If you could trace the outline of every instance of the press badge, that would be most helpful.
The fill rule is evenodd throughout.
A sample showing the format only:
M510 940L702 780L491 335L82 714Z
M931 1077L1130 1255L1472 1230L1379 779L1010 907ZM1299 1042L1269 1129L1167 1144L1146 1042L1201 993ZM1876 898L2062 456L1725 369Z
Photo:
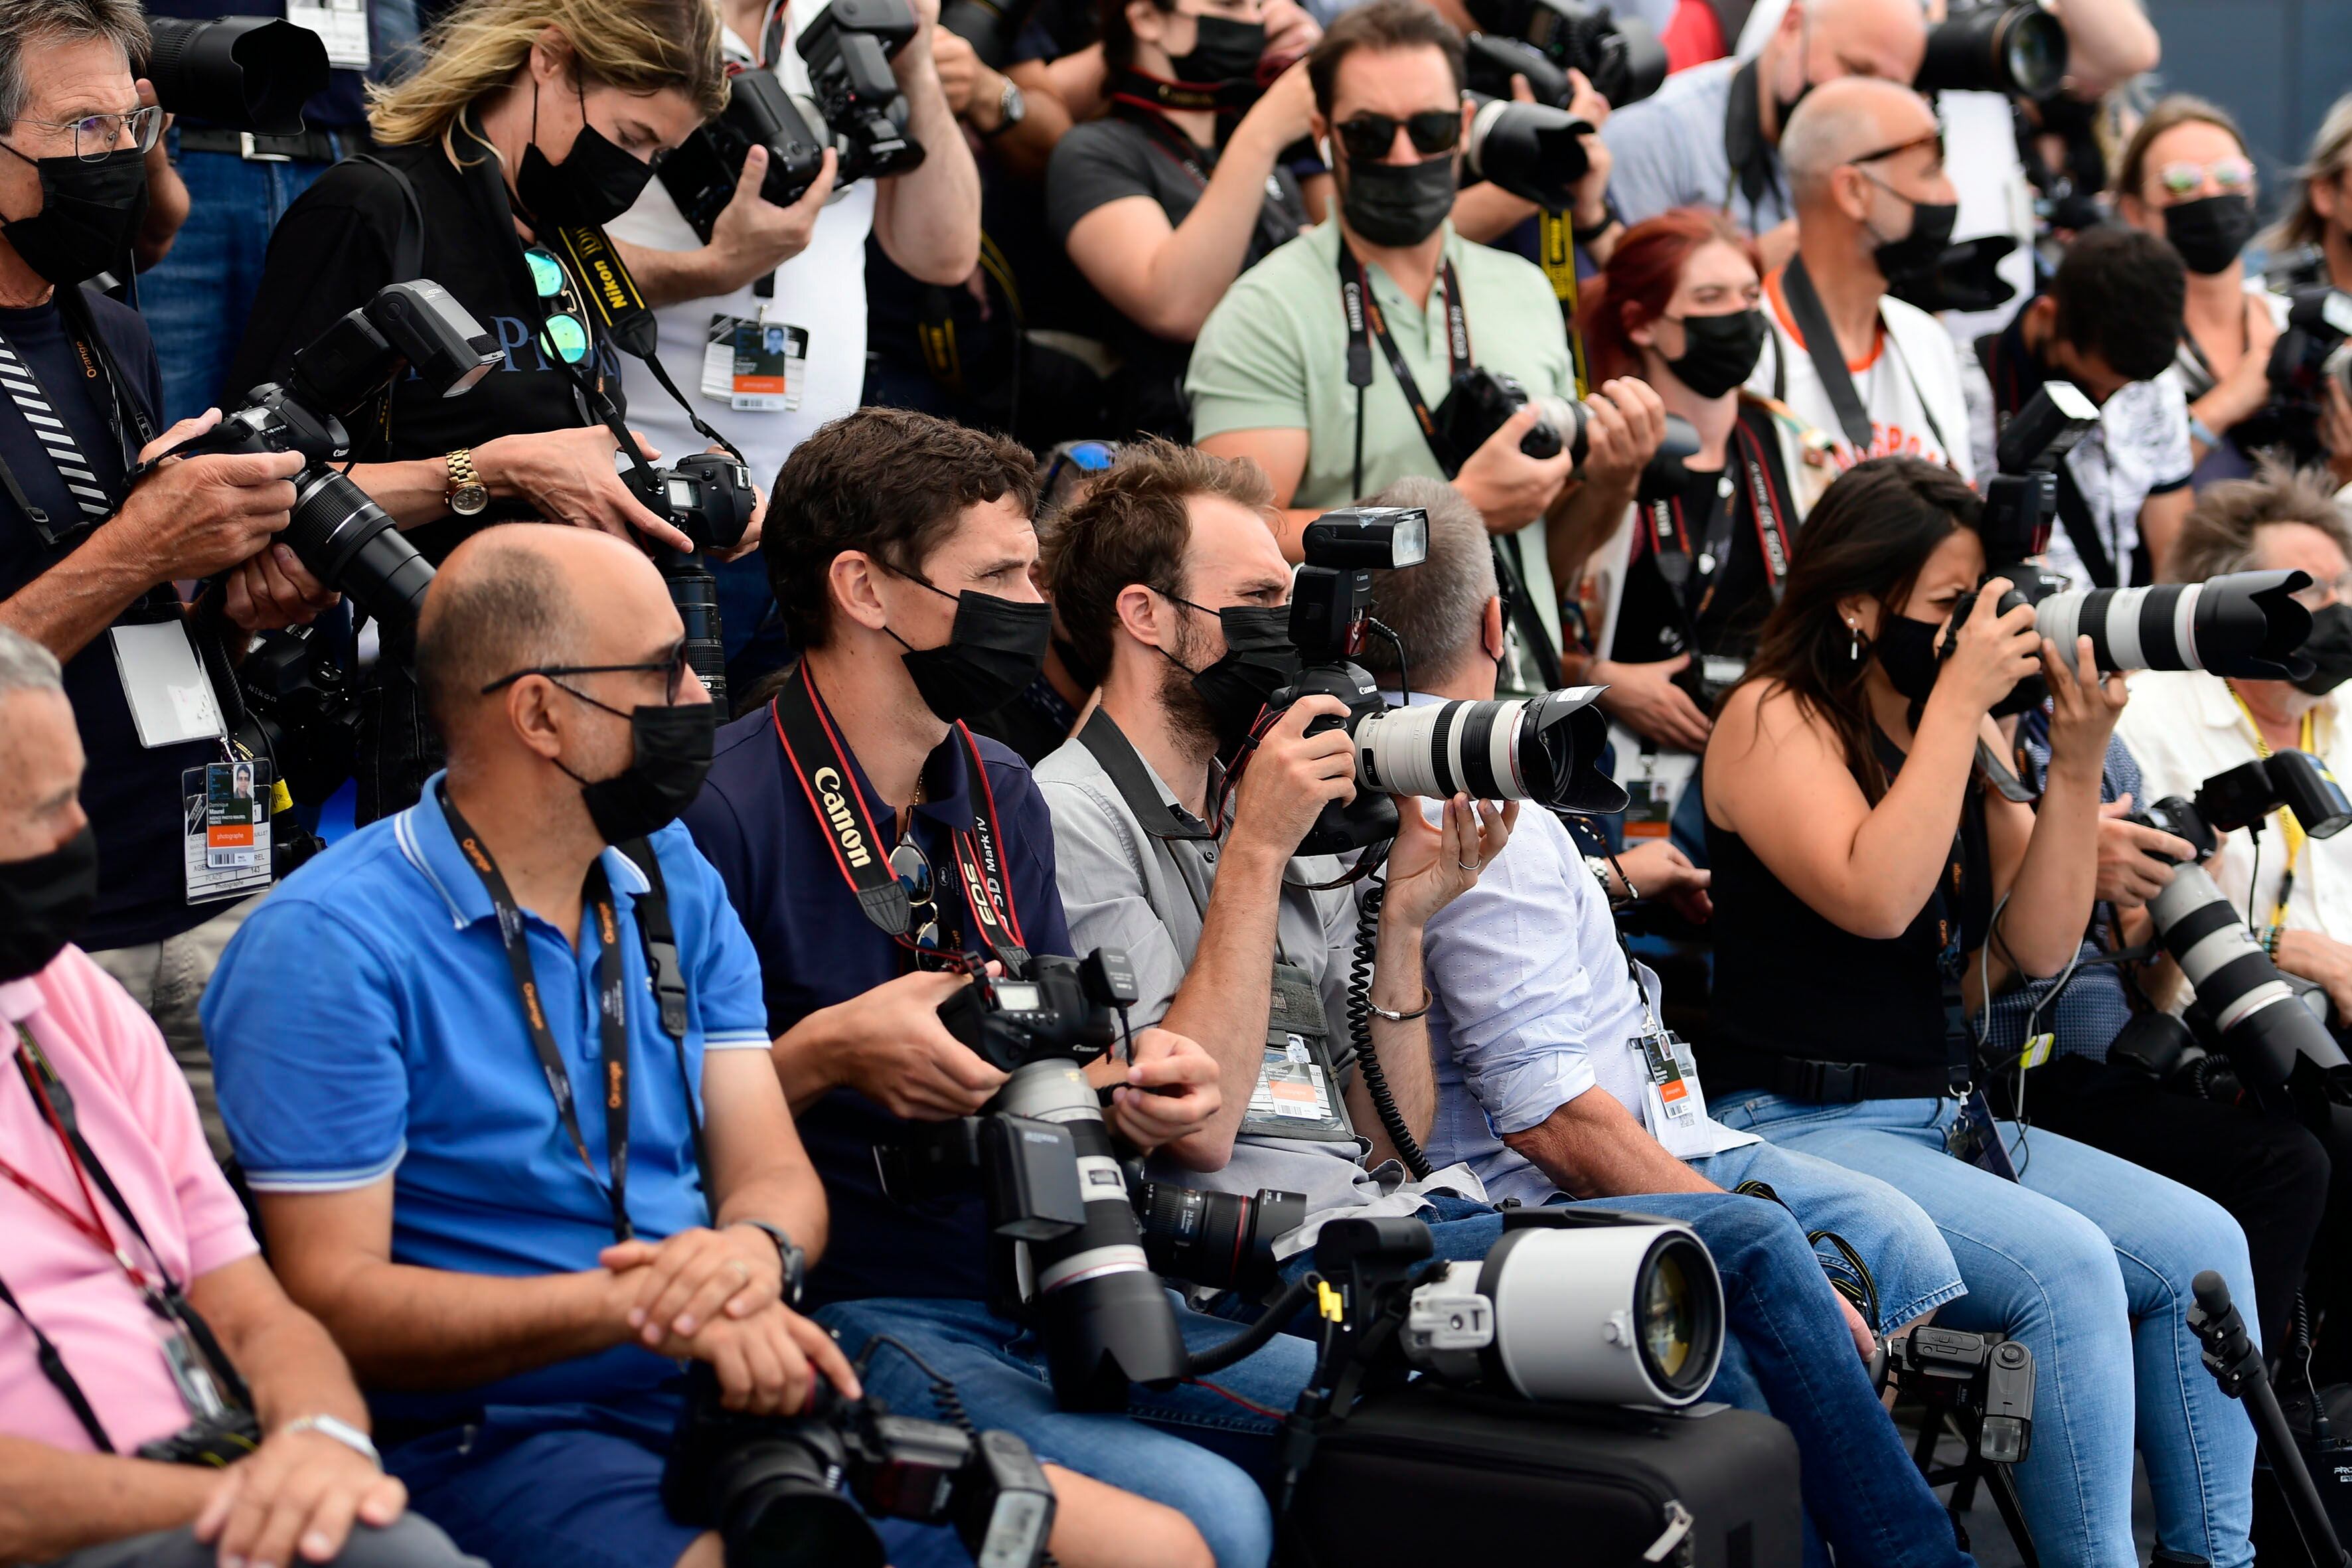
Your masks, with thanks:
M366 71L371 61L365 0L287 0L286 19L318 34L325 43L330 65L335 68Z
M1693 1053L1687 1043L1673 1031L1660 1028L1635 1037L1629 1044L1641 1057L1645 1078L1645 1120L1654 1137L1675 1158L1689 1158L1710 1152L1706 1105Z
M1289 1034L1281 1047L1267 1047L1258 1081L1253 1091L1247 1116L1313 1122L1328 1121L1333 1104L1328 1081L1302 1037Z
M188 903L205 902L268 887L271 878L271 832L269 817L277 789L266 761L242 759L184 770L184 858Z
M1276 962L1271 979L1267 1027L1260 1073L1251 1093L1240 1131L1249 1136L1351 1142L1355 1135L1337 1087L1338 1080L1328 1047L1328 1024L1312 978L1297 966Z
M195 741L225 738L226 729L212 687L183 620L176 618L112 626L109 633L124 693L142 748L152 749Z
M803 391L809 334L803 329L782 322L720 313L710 318L699 388L706 396L724 400L735 411L798 411Z

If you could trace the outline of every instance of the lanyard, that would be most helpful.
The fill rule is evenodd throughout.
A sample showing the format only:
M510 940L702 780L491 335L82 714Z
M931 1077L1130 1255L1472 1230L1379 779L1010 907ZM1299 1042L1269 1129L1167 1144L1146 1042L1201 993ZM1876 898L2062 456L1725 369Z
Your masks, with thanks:
M803 658L771 702L772 723L812 808L824 825L837 866L870 922L911 952L920 952L909 933L913 911L908 893L889 866L884 841L853 778L851 763L814 688L813 673ZM961 745L965 759L971 823L954 835L955 858L969 909L985 947L1011 976L1027 973L1029 958L1015 914L1002 851L1003 837L983 760L968 728L960 721L951 726L950 742Z
M2278 817L2285 858L2270 923L2276 926L2285 924L2299 858L2307 838L2294 812L2282 808L2273 814ZM2259 757L2268 760L2273 752L2242 699L2231 684L2231 694L2244 719ZM2298 749L2315 755L2315 710L2308 710L2300 717Z
M1454 453L1437 429L1434 416L1392 338L1362 268L1341 237L1338 263L1341 300L1349 331L1347 367L1349 382L1357 389L1357 417L1350 494L1363 493L1362 458L1365 394L1372 380L1369 337L1376 339L1436 461L1451 482L1465 456ZM1449 377L1459 375L1473 366L1465 303L1453 264L1449 258L1441 262L1441 276L1445 294Z
M1727 566L1742 500L1757 538L1759 561L1772 602L1777 605L1784 593L1791 546L1786 522L1789 514L1763 441L1742 422L1733 432L1734 449L1746 482L1726 493L1720 483L1706 521L1695 529L1689 525L1680 494L1653 498L1643 504L1654 560L1685 616L1685 632L1694 651L1700 646L1697 623L1710 609L1720 572Z
M42 1117L56 1134L89 1216L86 1218L4 1160L0 1160L0 1176L13 1183L115 1262L151 1310L168 1321L172 1317L168 1297L177 1289L142 1232L133 1231L155 1265L152 1276L136 1262L127 1247L113 1238L82 1161L26 1053L33 1048L28 1030L20 1023L17 1026L20 1047L18 1068Z
M602 1049L601 1059L611 1182L600 1182L579 1121L566 1060L548 1025L529 948L524 918L488 851L444 792L437 797L450 829L491 898L500 936L534 1047L561 1121L589 1175L607 1197L615 1241L628 1241L635 1234L625 1208L630 1090L626 983L620 953L614 898L600 859L591 862L583 894L595 914L599 949L596 963ZM681 1086L691 1100L691 1084Z

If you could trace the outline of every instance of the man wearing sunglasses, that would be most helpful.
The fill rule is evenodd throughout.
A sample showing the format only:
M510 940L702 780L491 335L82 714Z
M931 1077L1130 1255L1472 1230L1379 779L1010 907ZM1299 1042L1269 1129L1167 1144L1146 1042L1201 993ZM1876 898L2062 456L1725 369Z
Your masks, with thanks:
M1539 416L1532 403L1509 416L1473 451L1455 451L1434 424L1457 376L1476 368L1514 376L1533 397L1575 398L1575 372L1558 301L1540 269L1521 258L1464 240L1450 223L1467 118L1461 35L1416 0L1374 0L1337 20L1307 59L1317 134L1339 191L1335 216L1241 276L1202 327L1186 377L1196 441L1214 457L1252 459L1273 481L1286 552L1296 558L1297 529L1321 512L1411 474L1450 479L1502 540L1544 642L1560 647L1549 540L1602 537L1616 526L1664 430L1663 405L1641 382L1612 382L1589 401L1588 457L1530 457L1521 447Z
M1830 82L1809 94L1791 117L1780 146L1800 224L1798 254L1765 279L1766 305L1774 330L1748 389L1789 405L1800 416L1832 437L1833 459L1842 467L1891 453L1920 456L1973 477L1965 374L1951 338L1934 316L1889 295L1892 283L1932 271L1949 239L1958 206L1934 110L1916 92L1893 82L1856 78Z

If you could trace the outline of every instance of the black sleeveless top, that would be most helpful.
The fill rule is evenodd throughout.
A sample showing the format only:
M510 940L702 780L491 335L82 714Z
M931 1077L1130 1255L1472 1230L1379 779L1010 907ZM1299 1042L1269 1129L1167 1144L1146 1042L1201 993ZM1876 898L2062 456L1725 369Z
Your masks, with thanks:
M1955 899L1949 863L1937 889L1899 938L1864 939L1836 925L1803 901L1770 871L1738 834L1706 821L1712 875L1714 978L1704 1073L1710 1091L1769 1085L1771 1056L1940 1070L1946 1060L1940 930L1947 908L1958 909L1964 953L1979 948L1990 925L1991 876L1982 781L1972 779L1964 805L1957 850L1959 889ZM1903 763L1902 753L1881 733L1876 746L1891 780Z

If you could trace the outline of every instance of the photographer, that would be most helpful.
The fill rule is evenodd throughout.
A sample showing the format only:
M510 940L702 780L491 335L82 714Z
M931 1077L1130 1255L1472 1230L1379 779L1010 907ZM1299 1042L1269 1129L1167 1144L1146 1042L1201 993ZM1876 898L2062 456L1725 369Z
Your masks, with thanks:
M1257 1568L1271 1552L1271 1519L1255 1483L1214 1447L1236 1407L1204 1388L1134 1389L1130 1416L1061 1412L1046 1390L1045 1349L1029 1325L991 1311L988 1212L977 1182L945 1197L896 1202L878 1183L876 1154L930 1123L979 1112L1008 1078L949 1032L937 1009L964 985L963 954L1069 953L1045 805L1019 759L992 742L974 741L960 722L1001 705L1036 676L1046 640L1046 613L1031 581L1035 467L1024 448L918 413L872 406L827 425L797 447L776 479L776 519L761 549L800 658L770 689L774 696L719 732L709 781L685 815L761 956L772 1061L829 1198L834 1244L810 1282L821 1321L851 1345L890 1335L866 1376L894 1411L947 1418L925 1366L941 1369L973 1424L1012 1429L1049 1459L1058 1503L1052 1549L1062 1563L1194 1568L1206 1539L1222 1568ZM1150 1029L1135 1036L1132 1064L1102 1058L1090 1070L1111 1130L1134 1147L1189 1146L1220 1102L1213 1065L1191 1039ZM1219 1385L1255 1404L1287 1406L1308 1373L1312 1347L1286 1338L1219 1375ZM1188 1341L1203 1347L1231 1338L1232 1325L1180 1309ZM898 931L868 911L893 889L907 900ZM852 863L835 822L884 855ZM993 886L988 909L975 912L971 887Z
M215 414L159 432L163 397L156 354L140 317L82 284L121 256L138 221L144 184L142 152L158 133L160 110L140 107L129 62L148 47L147 27L131 0L11 0L0 5L0 101L17 110L0 133L0 623L37 641L66 663L65 685L93 764L85 802L102 856L99 897L84 937L95 958L153 1014L186 1072L216 1150L227 1148L219 1131L195 1001L260 878L206 876L201 842L188 863L187 798L205 795L205 769L232 762L205 652L242 650L246 633L308 619L332 599L271 536L287 527L299 455L220 455L166 462L132 487L136 465L213 425ZM172 584L189 578L215 580L192 616Z
M465 1547L507 1568L595 1563L665 1565L717 1544L665 1510L658 1485L689 1359L712 1367L730 1407L760 1415L801 1411L817 1374L853 1397L858 1384L834 1341L793 1310L802 1259L825 1245L826 1207L768 1064L754 957L715 877L671 820L707 767L712 710L683 658L682 626L657 574L631 545L583 531L517 525L486 531L451 554L431 588L418 632L418 668L450 759L417 805L334 846L260 910L231 945L204 1004L229 1124L289 1294L325 1322L371 1390L389 1468ZM675 952L663 981L685 990L674 1036L646 965L664 929Z
M190 1097L154 1025L71 942L96 897L96 865L89 822L75 796L85 762L56 658L25 637L0 627L0 1003L9 1032L0 1092L0 1217L10 1245L0 1290L0 1559L74 1568L209 1568L216 1557L280 1564L332 1561L352 1568L473 1568L429 1522L404 1513L402 1483L383 1476L365 1435L367 1414L342 1360L316 1321L290 1303L258 1256L237 1200L211 1158ZM210 1429L160 1349L193 1352L204 1323L212 1387L243 1382L250 1452L230 1463L162 1462L147 1450ZM169 1332L159 1348L158 1300Z
M1826 442L1786 410L1743 388L1768 336L1756 247L1726 218L1705 209L1681 209L1633 226L1586 296L1581 311L1589 360L1600 376L1637 375L1655 388L1667 411L1691 422L1700 447L1678 467L1656 461L1645 468L1633 508L1619 525L1631 531L1629 563L1600 644L1606 653L1586 663L1578 681L1606 686L1601 707L1635 736L1653 772L1675 765L1650 756L1678 756L1677 780L1687 777L1706 738L1714 696L1736 679L1785 577L1790 550L1815 494L1833 471L1821 450Z
M425 40L423 64L371 104L376 154L339 163L298 199L272 237L261 294L272 306L254 316L228 381L238 393L288 377L295 354L389 282L433 279L496 338L503 363L464 396L444 399L410 376L354 418L354 479L436 564L470 534L496 522L535 518L689 549L688 536L637 500L614 468L616 437L604 416L625 407L616 347L602 327L590 280L558 231L598 228L627 209L652 174L650 158L680 142L725 101L719 19L703 0L483 0L450 10ZM360 695L357 819L364 824L412 804L440 758L404 637L389 637Z
M1356 768L1345 731L1306 731L1341 706L1330 696L1309 696L1260 724L1260 706L1283 678L1291 578L1268 527L1271 501L1262 475L1186 448L1149 442L1128 450L1056 529L1048 571L1056 605L1083 658L1105 670L1100 706L1077 737L1040 767L1038 784L1053 807L1056 872L1077 942L1116 944L1130 956L1141 997L1131 1014L1192 1036L1217 1060L1224 1103L1182 1163L1214 1172L1199 1184L1244 1196L1266 1187L1304 1194L1306 1222L1275 1244L1288 1274L1303 1270L1325 1220L1411 1215L1427 1222L1437 1258L1481 1259L1500 1236L1502 1217L1474 1172L1461 1163L1408 1181L1388 1113L1415 1140L1428 1136L1437 1105L1421 959L1428 928L1505 850L1522 811L1454 796L1434 825L1409 802L1387 859L1377 935L1360 942L1358 903L1336 857L1297 853L1322 806L1354 797ZM1874 1401L1857 1353L1873 1345L1869 1331L1832 1290L1786 1210L1684 1185L1626 1205L1690 1223L1729 1280L1727 1359L1711 1395L1779 1415L1809 1456L1807 1500L1822 1531L1853 1561L1957 1561L1949 1529ZM1351 952L1363 981L1373 1064L1347 1043ZM1236 780L1222 765L1254 730L1259 736ZM1392 1105L1381 1105L1370 1082L1376 1064Z
M1780 151L1791 114L1816 87L1853 75L1906 83L1916 75L1926 47L1926 30L1918 0L1803 0L1789 5L1752 58L1717 59L1672 74L1655 95L1614 112L1601 132L1614 160L1610 199L1630 225L1682 206L1706 206L1735 219L1758 237L1767 270L1783 266L1797 249L1796 206Z
M2005 579L1990 579L1943 657L1956 605L1984 575L1976 494L1939 465L1902 458L1871 461L1840 477L1814 510L1747 677L1725 702L1708 745L1706 795L1716 967L1706 1066L1719 1121L1890 1182L1942 1227L1969 1293L1938 1312L1944 1325L2022 1339L2034 1356L2039 1392L2032 1448L2014 1475L2037 1549L2051 1561L2129 1568L2134 1432L2153 1490L2160 1547L2231 1568L2249 1563L2252 1427L2210 1381L2176 1375L2198 1354L2185 1318L2192 1275L2220 1269L2241 1301L2252 1289L2243 1234L2218 1205L2161 1177L2051 1132L1994 1121L1978 1089L1969 1015L2012 975L2053 975L2069 961L2087 927L2095 885L2100 762L2125 694L2120 679L2095 673L2087 637L2069 661L2036 636L2029 606L1998 607ZM2053 762L2038 813L1990 789L1974 765L1979 744L2003 748L1988 710L2039 669L2053 690Z
M2188 400L2199 484L2249 475L2257 458L2240 430L2270 405L2273 395L2267 371L2272 348L2285 321L2290 301L2247 277L2242 254L2255 227L2256 172L2241 131L2227 111L2193 97L2174 94L2150 107L2117 162L2113 194L2116 215L2124 223L2169 240L2188 268L2181 334L2174 363L2175 378ZM2331 422L2322 432L2323 446L2352 446L2352 408L2337 391L2330 399Z
M2157 237L2118 226L2105 226L2084 233L2067 248L2045 292L2032 300L2000 333L1979 340L1975 351L1986 378L1969 389L1990 388L1990 402L1971 407L1971 423L1977 471L1993 473L1998 434L2047 380L2069 381L2099 406L2100 421L2066 454L2056 479L2058 520L2045 559L2049 567L2091 587L2144 585L2155 580L2189 510L2191 460L2189 415L2176 379L2163 375L2178 347L2183 272L2177 252Z
M1656 395L1636 382L1612 382L1589 402L1588 454L1580 468L1570 447L1547 458L1522 450L1542 411L1530 400L1468 450L1437 449L1433 410L1445 406L1455 375L1481 369L1513 375L1531 398L1574 398L1574 369L1557 297L1532 262L1461 238L1449 221L1471 108L1461 97L1465 76L1462 37L1417 0L1372 0L1337 20L1307 61L1316 102L1311 126L1335 155L1336 216L1242 276L1203 325L1186 376L1196 443L1214 457L1252 459L1273 481L1286 550L1295 553L1297 529L1318 513L1409 473L1446 476L1481 511L1523 583L1525 604L1553 651L1560 647L1557 593L1546 547L1547 527L1576 536L1614 526L1664 427Z
M2271 258L2271 274L2277 277L2283 264L2297 266L2309 283L2326 283L2340 290L2352 290L2352 94L2336 100L2314 135L2307 159L2294 174L2298 184L2289 209L2260 240Z
M1909 88L1881 80L1847 78L1811 93L1790 121L1781 146L1800 227L1797 255L1764 281L1773 339L1748 385L1788 405L1831 437L1841 468L1884 455L1911 455L1949 466L1965 479L1972 477L1964 374L1950 337L1934 317L1890 295L1895 282L1932 268L1948 239L1957 207L1941 132L1930 105Z
M1182 389L1189 346L1237 276L1303 230L1308 218L1297 180L1280 154L1308 133L1315 103L1306 65L1295 63L1272 83L1221 141L1216 103L1219 85L1251 79L1265 43L1260 0L1192 0L1190 11L1156 0L1128 0L1104 6L1104 52L1113 74L1110 113L1073 130L1055 149L1046 183L1047 218L1079 271L1118 315L1124 327L1114 345L1125 363L1112 380L1112 429L1182 438L1191 428Z
M781 208L761 195L768 153L751 149L732 199L702 245L667 186L655 180L609 228L658 320L664 363L699 377L682 384L703 419L718 423L763 483L813 430L860 405L867 364L869 235L888 262L919 282L957 288L973 274L981 251L982 187L972 153L948 102L934 54L940 0L909 0L916 33L889 60L905 110L904 133L921 161L903 174L861 179L836 192L837 156L834 153L799 201ZM722 0L723 45L730 68L768 70L793 97L814 133L825 132L798 41L828 8L821 0ZM705 442L641 362L624 366L633 421L656 447L676 454L700 450ZM784 326L782 362L760 369L782 376L783 394L740 395L735 375L715 374L707 364L710 346L734 333L739 343L772 337ZM771 603L757 562L743 558L718 569L729 649L738 650L759 626Z

